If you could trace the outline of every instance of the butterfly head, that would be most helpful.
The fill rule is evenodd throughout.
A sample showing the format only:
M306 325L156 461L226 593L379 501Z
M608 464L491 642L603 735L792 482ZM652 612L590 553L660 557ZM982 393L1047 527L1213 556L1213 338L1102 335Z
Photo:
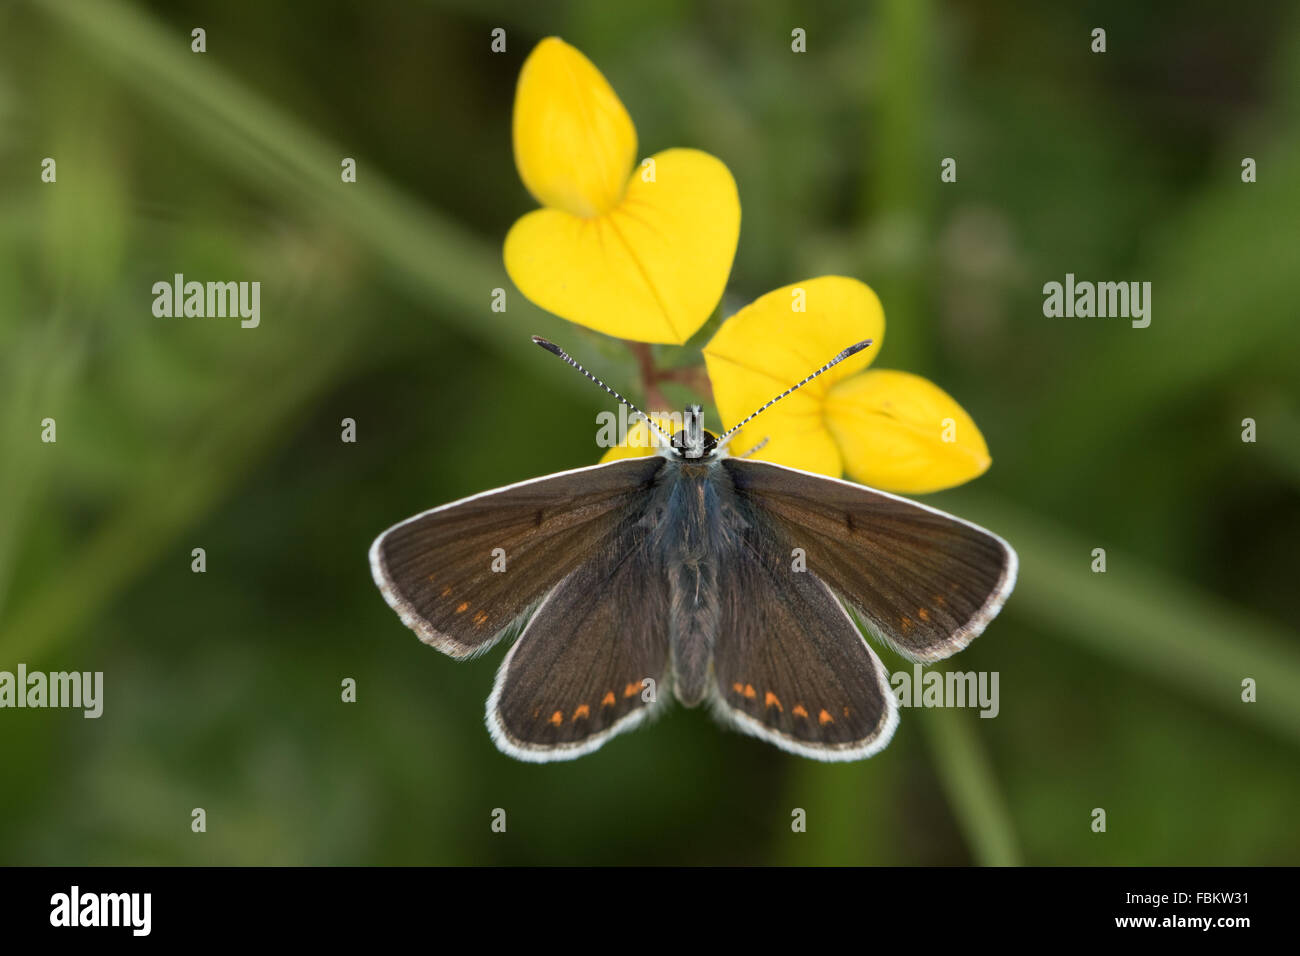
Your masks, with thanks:
M683 429L674 434L671 440L671 446L678 459L695 461L708 459L713 455L717 446L717 436L702 427L702 408L698 405L690 405L685 409Z

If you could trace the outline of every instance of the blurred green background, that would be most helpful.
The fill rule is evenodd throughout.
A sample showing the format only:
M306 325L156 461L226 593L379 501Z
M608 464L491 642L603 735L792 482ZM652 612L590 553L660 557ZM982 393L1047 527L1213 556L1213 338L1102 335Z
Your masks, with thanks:
M794 863L1275 864L1300 862L1300 639L1293 621L1300 528L1300 236L1300 11L1288 3L1076 4L910 0L865 4L414 2L215 3L210 0L9 0L0 16L0 670L103 670L106 712L0 710L0 863ZM553 33L580 47L606 74L636 121L642 155L675 145L703 148L727 162L738 181L744 221L723 315L774 287L832 271L862 278L882 296L889 332L879 366L920 372L946 388L980 423L995 461L985 477L927 501L988 525L1020 550L1021 584L986 636L941 667L1000 672L1001 714L905 710L892 746L866 763L826 766L787 755L683 709L572 764L525 766L495 751L481 717L502 649L461 665L420 644L380 599L365 562L370 539L396 519L473 492L589 462L600 394L527 341L531 332L553 337L617 385L636 391L634 365L621 346L530 307L503 274L500 244L513 219L535 207L513 169L509 122L516 73L535 41ZM175 274L262 282L262 324L152 316L152 284ZM1152 281L1153 323L1043 317L1041 286L1069 272L1083 279ZM358 183L339 182L343 156L358 159ZM58 420L58 444L39 442L42 418ZM1108 53L1088 51L1094 26L1107 28ZM492 28L507 29L507 53L488 52ZM957 159L958 182L940 183L939 161ZM358 703L340 702L342 678L358 680ZM207 574L190 573L193 547L207 549ZM339 441L343 417L358 421L358 443ZM808 53L790 53L792 28L807 30ZM1094 547L1107 548L1108 573L1090 573ZM190 832L191 808L206 808L208 832ZM508 312L489 311L494 287L508 289ZM1240 182L1244 156L1258 161L1258 183ZM57 159L57 185L38 178L45 156ZM808 833L791 833L793 807L808 811ZM207 54L189 52L195 26L207 30ZM1258 681L1258 703L1241 702L1242 678ZM1258 421L1258 443L1240 441L1244 417ZM508 833L488 828L495 807L507 809ZM1108 811L1105 835L1089 828L1096 807Z

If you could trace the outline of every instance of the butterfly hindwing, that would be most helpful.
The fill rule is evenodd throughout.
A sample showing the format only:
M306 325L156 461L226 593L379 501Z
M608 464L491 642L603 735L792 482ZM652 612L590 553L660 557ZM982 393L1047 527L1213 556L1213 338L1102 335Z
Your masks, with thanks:
M570 759L594 750L613 735L632 728L666 700L670 645L664 625L668 607L668 585L663 569L649 543L650 533L644 521L628 524L575 569L546 597L501 665L487 708L488 729L500 749L513 757L536 762Z
M869 756L886 746L897 724L897 707L884 667L833 594L815 575L798 569L789 544L762 516L750 511L720 572L720 620L714 652L715 711L728 723L794 753L822 760L854 760Z
M428 511L391 527L376 539L370 551L372 575L388 603L425 642L456 658L469 657L490 647L520 615L549 592L603 544L640 505L664 461L657 456L619 461L572 470L486 492Z
M739 498L770 521L781 536L805 551L808 570L826 582L859 614L870 631L910 659L927 662L946 658L969 644L997 614L1015 584L1018 557L1005 541L980 527L912 501L855 484L762 461L727 459L722 463L731 476Z

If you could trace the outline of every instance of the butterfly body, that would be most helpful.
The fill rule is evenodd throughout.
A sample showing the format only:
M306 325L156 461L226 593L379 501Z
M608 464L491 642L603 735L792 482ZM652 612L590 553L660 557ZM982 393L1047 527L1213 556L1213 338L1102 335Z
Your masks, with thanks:
M677 699L687 706L697 706L705 697L718 615L716 584L718 554L713 544L719 537L717 498L712 467L700 464L683 464L667 459L661 469L651 496L651 505L642 519L651 530L647 542L655 577L665 582L668 611L665 622L672 663L672 687Z

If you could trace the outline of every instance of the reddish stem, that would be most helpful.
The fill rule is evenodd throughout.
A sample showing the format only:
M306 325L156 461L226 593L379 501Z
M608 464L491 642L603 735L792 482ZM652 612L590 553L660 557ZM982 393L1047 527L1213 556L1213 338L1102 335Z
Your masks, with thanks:
M647 413L651 413L667 410L667 403L658 383L662 377L660 372L655 366L650 344L629 341L627 344L637 361L644 393Z
M663 381L672 381L687 386L703 396L709 401L713 400L711 384L705 369L700 366L690 366L658 371L658 380Z

